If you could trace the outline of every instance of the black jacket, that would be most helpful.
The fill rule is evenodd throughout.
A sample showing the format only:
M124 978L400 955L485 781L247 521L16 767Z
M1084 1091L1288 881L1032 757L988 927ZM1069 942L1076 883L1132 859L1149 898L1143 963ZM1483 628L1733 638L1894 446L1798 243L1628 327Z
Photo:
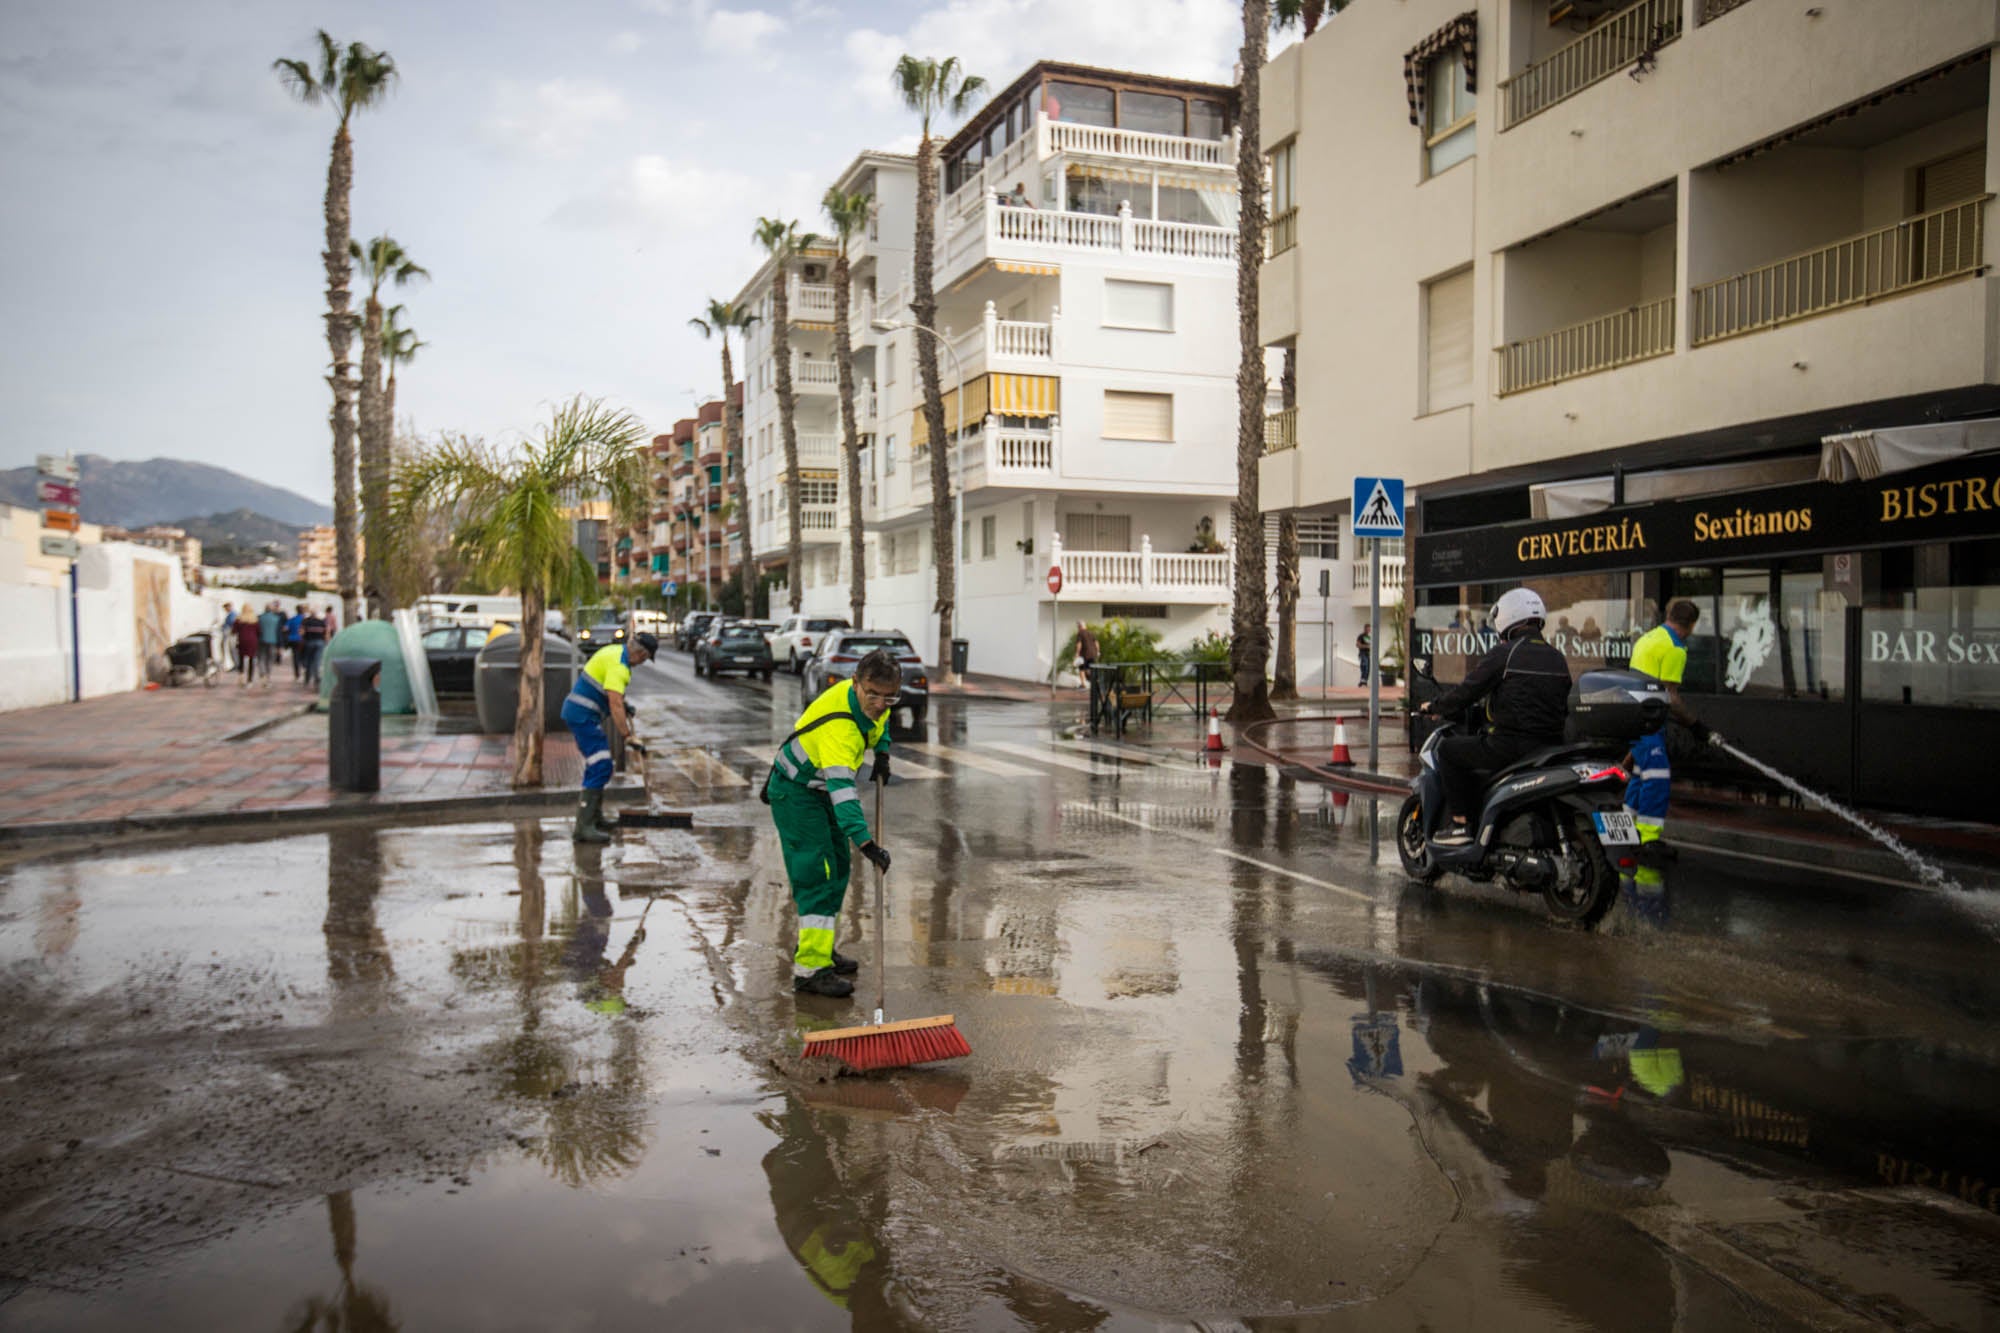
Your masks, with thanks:
M1563 741L1571 677L1565 657L1533 631L1501 641L1476 663L1463 682L1436 699L1431 707L1439 714L1456 713L1484 699L1488 731L1553 745Z

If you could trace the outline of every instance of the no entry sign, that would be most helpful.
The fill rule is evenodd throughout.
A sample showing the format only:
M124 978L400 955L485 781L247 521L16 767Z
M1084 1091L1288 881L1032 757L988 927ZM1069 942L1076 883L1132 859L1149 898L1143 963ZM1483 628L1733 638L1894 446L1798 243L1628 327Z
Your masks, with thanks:
M1063 574L1060 565L1052 565L1048 572L1047 579L1047 585L1052 596L1059 595L1063 585Z

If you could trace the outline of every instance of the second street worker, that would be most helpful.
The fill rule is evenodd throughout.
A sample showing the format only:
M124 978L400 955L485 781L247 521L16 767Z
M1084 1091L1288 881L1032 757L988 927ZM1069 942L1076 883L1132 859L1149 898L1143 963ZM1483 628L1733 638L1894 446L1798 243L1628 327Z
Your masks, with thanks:
M794 991L842 999L851 995L855 986L847 979L860 965L835 951L835 934L851 871L850 843L885 873L892 858L871 834L857 782L887 783L889 772L888 712L901 692L901 667L895 655L879 648L860 658L852 681L833 684L807 707L779 751L764 786L764 799L771 808L799 921L793 976Z
M1459 685L1421 706L1419 713L1437 715L1456 713L1484 699L1485 725L1477 733L1446 738L1439 746L1439 774L1454 826L1436 840L1447 845L1468 840L1467 821L1477 818L1483 782L1491 774L1539 748L1563 743L1571 678L1566 658L1540 636L1547 614L1542 598L1530 589L1516 588L1502 595L1494 607L1493 622L1501 641L1479 660Z
M1688 656L1686 645L1699 619L1699 606L1690 599L1677 599L1668 606L1665 623L1648 631L1634 643L1630 668L1660 680L1666 686L1672 718L1690 729L1697 741L1719 744L1721 740L1683 701L1680 692ZM1671 770L1664 728L1635 742L1628 760L1634 774L1625 794L1625 805L1633 812L1641 843L1642 860L1650 861L1660 849L1647 846L1660 840L1669 806Z
M624 697L634 668L651 659L657 651L657 638L649 633L639 633L623 643L606 646L591 657L562 706L561 717L573 735L585 765L573 836L575 841L601 843L610 841L611 831L602 822L603 793L613 773L614 761L605 728L607 720L623 739L630 740L632 728Z

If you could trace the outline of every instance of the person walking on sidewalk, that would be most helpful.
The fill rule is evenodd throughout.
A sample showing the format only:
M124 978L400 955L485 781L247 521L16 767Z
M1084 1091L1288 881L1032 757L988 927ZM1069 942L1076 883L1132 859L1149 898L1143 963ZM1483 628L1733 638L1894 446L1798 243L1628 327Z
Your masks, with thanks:
M888 713L901 691L901 666L893 654L879 648L861 657L852 680L831 685L806 708L779 750L764 784L763 799L771 808L799 922L793 969L794 992L837 998L850 997L855 986L846 978L858 970L858 963L835 950L835 934L851 871L850 845L885 873L892 859L870 831L857 783L886 783L889 775Z
M1364 625L1355 641L1359 666L1359 683L1365 685L1369 682L1371 663L1372 641L1370 629Z
M1086 682L1089 678L1089 671L1101 658L1101 645L1097 635L1085 621L1079 621L1077 627L1075 666L1076 674Z
M1666 687L1672 718L1688 728L1699 742L1714 744L1722 740L1685 705L1680 692L1688 655L1686 645L1699 619L1699 605L1690 599L1677 599L1668 606L1666 621L1643 635L1634 643L1630 669L1657 678ZM1641 842L1641 857L1650 861L1655 853L1649 846L1661 839L1670 799L1671 768L1664 728L1635 742L1626 760L1634 775L1627 787L1623 803L1633 814Z
M320 660L328 636L326 620L310 606L306 606L300 625L300 652L304 667L304 680L307 688L317 690L321 679Z
M572 840L585 843L610 842L610 830L601 822L604 791L614 771L614 763L606 726L607 720L620 737L629 741L632 729L624 698L634 668L651 659L657 651L657 637L642 632L623 643L608 645L592 656L562 705L561 716L574 738L585 765Z
M300 681L304 673L304 665L301 651L302 639L302 626L307 608L301 603L286 621L285 628L285 642L291 661L294 682Z
M248 687L253 681L259 656L259 620L247 605L236 618L232 627L238 666L241 673L241 686Z
M237 622L237 615L233 603L225 602L222 608L222 615L219 628L221 644L219 651L219 657L225 669L233 672L237 667L235 648L235 626Z
M272 670L275 665L284 634L284 617L278 601L273 599L258 617L258 671L264 685L269 687Z

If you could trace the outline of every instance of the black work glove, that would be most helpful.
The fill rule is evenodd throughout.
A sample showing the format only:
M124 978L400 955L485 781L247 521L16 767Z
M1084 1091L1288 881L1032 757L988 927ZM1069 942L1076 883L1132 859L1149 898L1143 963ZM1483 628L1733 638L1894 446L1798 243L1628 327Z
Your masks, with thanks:
M861 845L860 850L863 856L876 866L878 870L886 874L890 869L891 857L888 851L875 841L871 840Z
M875 782L879 785L886 785L890 776L890 768L889 755L887 751L878 751L874 757L873 776Z
M1696 741L1705 744L1711 742L1713 737L1712 729L1704 722L1698 719L1690 724L1689 729Z

